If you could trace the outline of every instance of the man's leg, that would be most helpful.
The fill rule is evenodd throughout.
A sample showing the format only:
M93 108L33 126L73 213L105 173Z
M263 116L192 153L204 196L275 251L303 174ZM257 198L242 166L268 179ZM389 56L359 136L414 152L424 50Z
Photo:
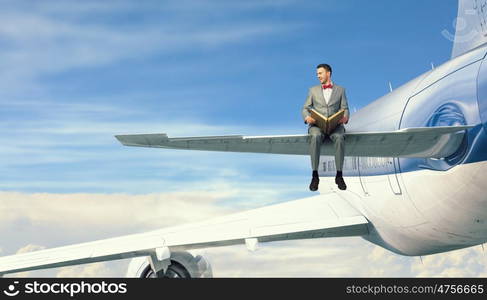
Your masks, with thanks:
M337 172L335 180L336 183L341 190L346 190L346 185L343 179L342 174L344 159L345 142L344 137L345 129L343 125L339 125L330 136L330 138L333 142L335 147L335 163Z
M312 180L309 187L311 191L315 191L318 189L319 181L318 171L320 154L321 152L321 147L323 136L320 128L316 126L311 126L308 130L310 137L310 153L312 170L313 170L312 176Z

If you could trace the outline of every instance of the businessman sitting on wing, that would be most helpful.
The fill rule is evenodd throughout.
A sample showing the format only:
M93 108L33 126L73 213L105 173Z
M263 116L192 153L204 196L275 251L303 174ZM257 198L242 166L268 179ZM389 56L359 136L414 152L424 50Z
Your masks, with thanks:
M331 81L332 69L330 65L326 64L319 64L317 67L317 77L320 82L320 84L310 88L302 110L302 115L305 122L309 125L308 130L310 137L310 151L312 170L312 180L309 187L312 192L318 190L319 180L318 170L321 146L324 139L327 135L316 124L316 120L312 118L308 109L313 108L324 116L329 117L336 113L341 109L345 112L343 118L339 121L339 125L332 131L329 137L334 143L335 151L335 162L337 173L336 172L335 182L340 190L346 190L346 185L342 176L344 157L344 149L345 145L344 136L345 131L344 124L348 123L349 116L349 112L345 89L341 86L335 84Z

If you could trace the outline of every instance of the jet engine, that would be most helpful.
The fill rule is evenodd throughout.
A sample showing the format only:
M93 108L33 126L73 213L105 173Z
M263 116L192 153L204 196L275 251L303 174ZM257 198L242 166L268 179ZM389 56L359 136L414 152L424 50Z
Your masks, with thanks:
M157 276L151 267L150 262L148 257L138 257L131 260L125 277L148 278L155 278L159 277L170 278L211 278L213 275L211 265L206 257L204 257L200 251L180 251L178 252L171 252L170 260L170 264L165 271L163 276Z

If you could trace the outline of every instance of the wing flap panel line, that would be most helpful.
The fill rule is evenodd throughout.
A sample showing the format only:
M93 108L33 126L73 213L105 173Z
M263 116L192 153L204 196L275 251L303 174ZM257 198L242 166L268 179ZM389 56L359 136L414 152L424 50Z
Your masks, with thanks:
M206 232L198 232L198 236L204 236L201 238L195 238L179 234L177 237L166 236L167 246L170 248L174 248L179 250L233 245L240 244L245 244L245 239L250 239L255 238L260 242L264 242L282 240L344 236L362 236L368 234L368 222L364 216L356 216L345 218L338 218L335 220L328 220L308 222L301 222L262 226L246 226L242 225L242 232L249 232L244 235L234 234L223 237L218 235L216 239L212 233L211 238L204 238Z
M255 237L256 236L250 236L246 238L221 241L213 241L194 243L190 244L169 246L172 251L186 250L206 248L220 247L244 244L246 239L251 239L256 238L259 243L273 242L280 241L291 240L338 237L345 237L364 236L370 234L366 223L359 224L356 224L326 229L318 229L310 231L301 231L290 233L274 234Z
M136 135L117 135L116 137L123 145L128 146L162 148L192 150L213 151L242 152L257 153L292 154L304 155L308 153L308 148L302 146L308 143L308 135L285 136L271 137L252 137L236 136L180 138L167 138L167 134L148 134L140 138Z
M439 127L406 128L395 131L381 132L349 132L345 134L345 155L349 156L370 157L397 157L440 158L449 156L457 150L461 143L465 130L475 126L445 126ZM130 146L209 151L260 153L303 155L309 155L309 138L308 134L298 135L252 136L233 135L227 136L182 137L170 138L165 134L144 134L140 135L117 135L116 137L123 145ZM321 155L334 155L334 147L329 139L326 139L321 151Z
M381 134L373 133L351 133L346 136L347 141L345 155L352 156L381 157L409 157L432 158L439 158L446 157L454 153L461 144L465 132L461 130L465 130L474 126L454 126L450 127L440 127L412 128L404 129L393 132L385 132ZM333 152L325 154L333 156Z

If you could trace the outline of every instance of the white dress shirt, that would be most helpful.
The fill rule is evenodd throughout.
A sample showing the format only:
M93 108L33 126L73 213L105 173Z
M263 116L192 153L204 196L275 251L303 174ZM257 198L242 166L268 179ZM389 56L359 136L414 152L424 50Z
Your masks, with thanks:
M331 96L332 90L332 88L323 89L322 87L322 89L323 95L327 105L329 101L329 100ZM333 84L330 80L330 84L332 84L333 86Z

